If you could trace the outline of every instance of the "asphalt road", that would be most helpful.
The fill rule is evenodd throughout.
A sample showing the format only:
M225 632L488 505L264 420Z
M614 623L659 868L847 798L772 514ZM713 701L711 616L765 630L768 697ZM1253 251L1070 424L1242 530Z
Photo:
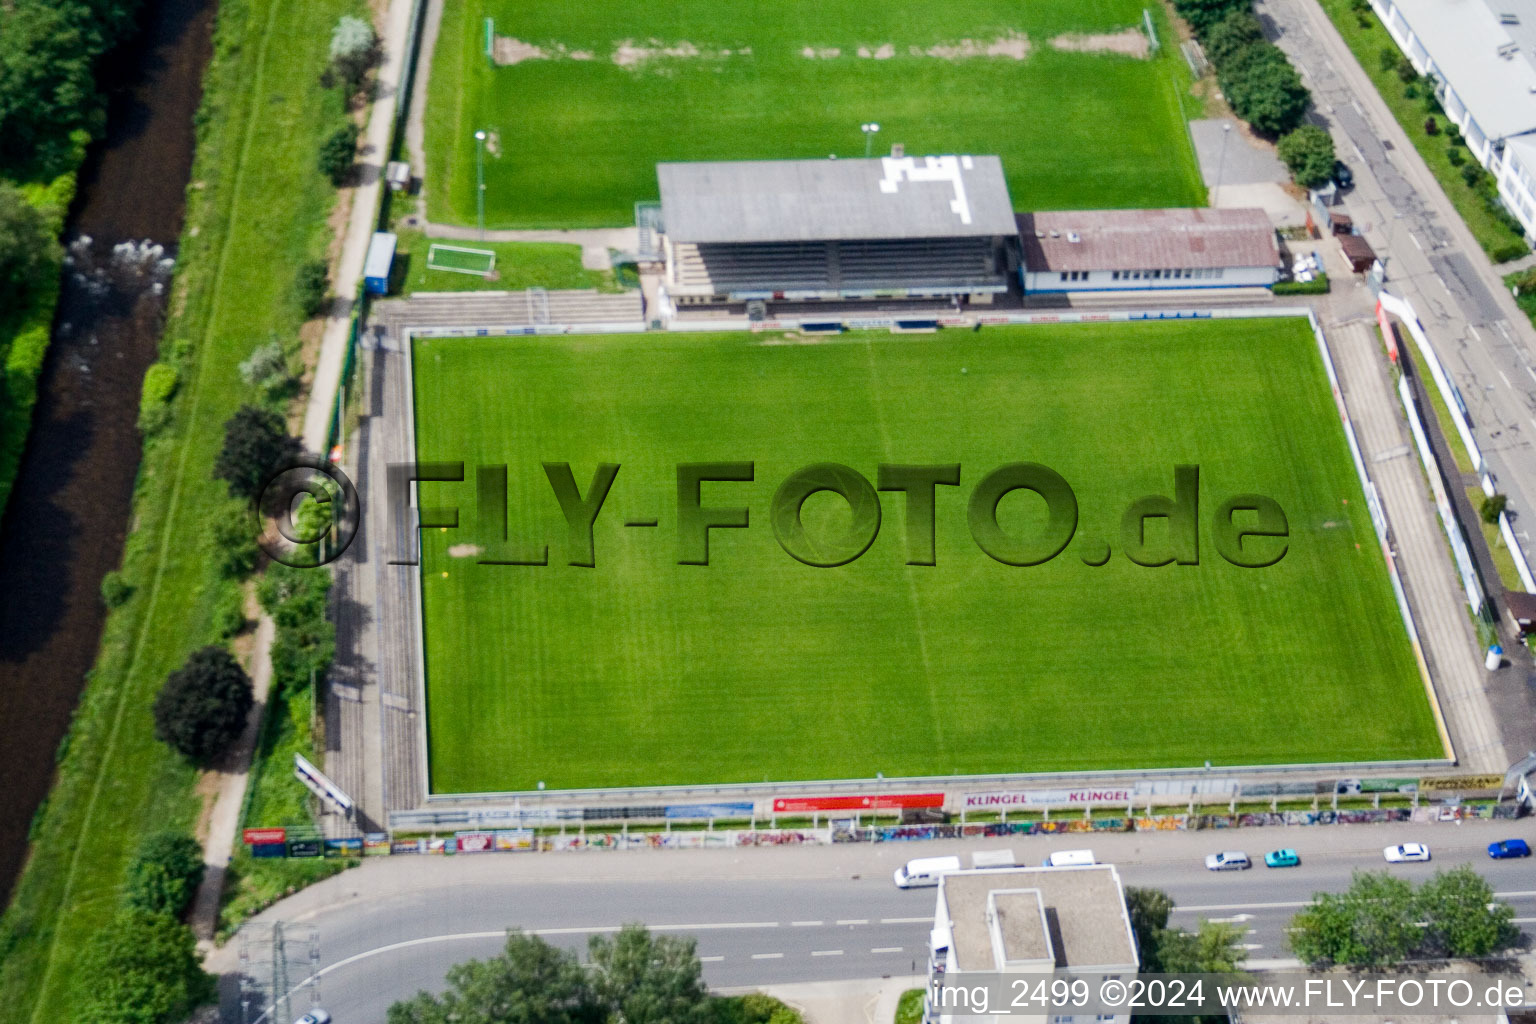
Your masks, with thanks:
M1536 824L1529 821L1423 826L1344 826L1195 833L1135 834L763 850L677 851L391 859L367 864L298 895L257 919L265 925L278 916L288 923L293 986L310 974L296 937L312 926L319 936L321 1000L340 1024L381 1021L389 1004L422 989L438 990L453 963L497 952L509 927L528 929L569 948L583 948L589 937L637 920L657 931L695 936L710 985L728 987L875 978L923 972L935 891L895 889L889 877L895 866L911 857L1010 846L1022 861L1037 862L1053 849L1092 846L1101 861L1116 863L1126 884L1163 888L1177 901L1176 922L1193 927L1201 917L1240 923L1254 966L1288 958L1283 933L1293 913L1317 891L1346 888L1352 871L1384 869L1380 848L1390 843L1419 840L1432 846L1433 863L1391 866L1393 872L1417 881L1456 863L1473 863L1515 909L1521 924L1536 924L1536 863L1488 860L1484 847L1494 839L1520 836L1536 843ZM1243 848L1257 861L1266 850L1297 848L1304 862L1295 869L1210 873L1201 866L1205 852ZM213 958L213 967L232 971L233 942ZM294 1012L310 1005L308 990L294 994ZM229 1001L226 1020L241 1020L234 1001Z

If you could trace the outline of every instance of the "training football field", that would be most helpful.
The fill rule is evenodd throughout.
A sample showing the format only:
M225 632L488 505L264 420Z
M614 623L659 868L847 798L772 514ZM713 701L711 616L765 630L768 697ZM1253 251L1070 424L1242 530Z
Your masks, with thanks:
M913 0L790 0L770 6L690 0L648 5L609 0L447 0L431 61L426 124L430 216L434 221L476 223L477 131L489 132L484 155L486 222L493 227L574 227L632 224L634 201L656 198L655 162L864 156L863 123L878 123L875 155L900 142L908 154L957 153L1001 155L1016 208L1032 210L1205 205L1205 195L1185 125L1190 77L1160 6L1143 0L949 0L941 5ZM1143 10L1148 8L1163 46L1145 57L1121 52L1145 43ZM486 18L502 50L499 63L486 56Z
M413 361L419 459L466 463L466 482L422 484L424 506L459 508L459 528L425 531L422 572L432 791L486 791L920 775L1442 757L1443 751L1308 326L1288 319L1002 328L915 336L863 333L814 340L745 334L416 340ZM842 462L874 482L879 463L960 463L960 487L938 487L935 565L907 566L906 497L887 492L878 536L861 558L838 568L811 568L781 550L768 514L775 489L793 470L815 462ZM982 553L966 522L970 491L991 470L1010 462L1041 462L1067 479L1080 506L1076 536L1055 560L1033 567L1006 566ZM1172 493L1176 463L1200 466L1200 564L1149 568L1129 562L1120 547L1122 513L1138 497ZM703 484L703 505L749 507L749 527L710 531L708 566L678 564L677 463L751 460L755 481ZM1271 496L1290 524L1285 557L1269 568L1237 568L1217 554L1211 521L1219 503L1238 492ZM567 461L583 495L600 461L621 465L594 527L595 567L571 567L569 531L542 464ZM508 465L507 542L477 525L476 465ZM1000 502L999 523L1020 537L1042 528L1044 502L1018 491ZM850 516L840 498L821 492L804 505L808 532L838 529ZM548 544L548 566L486 565L479 558L526 559Z

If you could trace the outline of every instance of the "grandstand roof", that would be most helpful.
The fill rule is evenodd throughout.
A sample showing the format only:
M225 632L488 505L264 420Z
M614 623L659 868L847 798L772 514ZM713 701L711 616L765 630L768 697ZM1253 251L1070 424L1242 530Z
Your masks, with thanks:
M665 163L657 165L664 230L674 242L717 243L928 238L1012 235L1015 231L1014 215L1000 160L994 156L933 156L873 159Z
M1030 271L1056 271L1129 270L1164 268L1221 268L1278 266L1281 262L1274 230L1265 211L1258 209L1173 209L1046 212L1018 215L1024 267Z

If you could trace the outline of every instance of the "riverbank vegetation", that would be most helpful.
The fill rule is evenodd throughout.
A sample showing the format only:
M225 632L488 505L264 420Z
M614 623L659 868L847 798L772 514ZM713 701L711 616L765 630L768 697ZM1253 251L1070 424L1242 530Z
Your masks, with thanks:
M163 425L146 440L133 503L133 526L119 571L127 597L108 616L98 657L61 756L54 788L34 827L32 855L0 925L0 1021L90 1020L91 971L80 970L94 939L118 921L130 864L148 825L190 832L199 815L195 767L156 739L150 706L165 680L196 649L223 638L222 608L251 563L249 547L227 548L229 524L245 522L249 512L212 473L227 421L243 403L261 400L238 370L255 350L277 338L295 359L304 312L293 298L294 269L326 254L335 190L315 166L323 138L347 115L347 97L320 86L333 27L340 15L364 13L358 0L222 0L197 125L197 153L161 361L174 368L177 384L167 401ZM184 994L201 996L190 976Z

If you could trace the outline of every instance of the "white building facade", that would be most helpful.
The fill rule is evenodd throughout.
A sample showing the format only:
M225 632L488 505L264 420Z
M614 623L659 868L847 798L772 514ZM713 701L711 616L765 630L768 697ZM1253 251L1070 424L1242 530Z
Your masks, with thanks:
M1528 240L1536 238L1536 0L1369 0L1395 42L1420 74L1433 76L1446 117L1458 127L1472 155L1494 176L1501 200L1520 223Z

